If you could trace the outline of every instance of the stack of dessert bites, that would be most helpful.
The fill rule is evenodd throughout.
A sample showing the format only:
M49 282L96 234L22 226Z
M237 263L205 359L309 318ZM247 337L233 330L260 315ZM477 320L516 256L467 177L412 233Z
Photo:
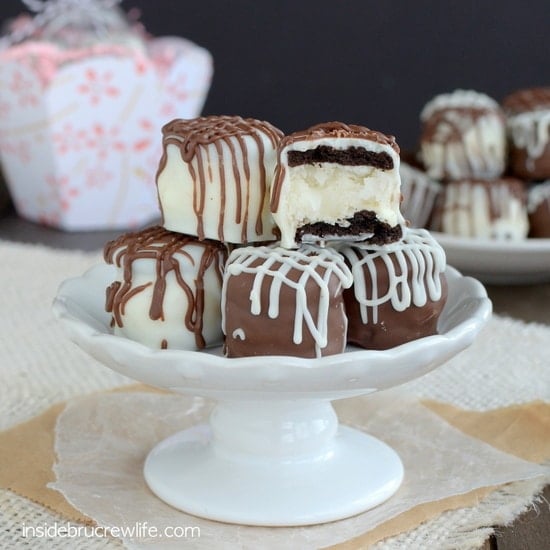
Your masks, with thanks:
M114 332L155 348L196 349L219 345L223 342L220 305L224 268L230 248L237 244L275 240L275 225L268 211L268 188L276 159L276 147L283 134L269 123L238 117L220 116L172 121L163 127L163 151L157 175L157 187L163 225L124 235L106 245L104 256L107 262L117 267L117 278L107 291L107 310L112 312Z
M428 226L435 230L460 236L518 240L529 237L550 237L550 181L550 150L550 87L517 91L505 99L501 106L487 95L473 91L456 90L452 93L439 95L426 104L421 114L422 127L418 165L402 164L401 169L404 199L403 210L415 226Z
M370 349L385 349L437 332L437 321L446 300L445 253L426 230L409 230L400 211L399 149L394 138L364 127L331 122L286 136L267 122L237 117L216 116L174 121L163 127L163 153L157 176L158 194L164 225L125 235L105 246L105 261L118 266L117 276L107 293L107 310L112 312L114 332L157 348L201 349L223 343L226 356L283 355L318 357L343 352L348 342Z

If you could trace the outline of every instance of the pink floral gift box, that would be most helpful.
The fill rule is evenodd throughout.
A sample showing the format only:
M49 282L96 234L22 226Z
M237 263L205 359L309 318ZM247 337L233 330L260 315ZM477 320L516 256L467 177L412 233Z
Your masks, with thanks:
M68 230L122 229L146 224L159 215L155 177L161 150L161 126L172 118L191 118L200 114L210 83L212 72L212 58L206 50L184 39L176 37L149 38L115 14L115 25L110 18L114 2L63 0L40 2L33 1L29 7L42 9L40 13L25 23L12 25L12 35L0 52L0 160L9 190L19 215L29 220ZM18 41L17 34L30 35Z

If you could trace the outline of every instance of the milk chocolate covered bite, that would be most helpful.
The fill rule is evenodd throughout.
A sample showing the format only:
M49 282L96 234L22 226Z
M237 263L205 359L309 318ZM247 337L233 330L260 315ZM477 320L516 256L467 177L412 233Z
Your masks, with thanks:
M235 116L210 116L187 120L176 119L163 127L163 152L157 176L157 186L164 227L170 230L197 236L201 240L206 238L233 243L242 243L274 240L275 225L269 210L269 189L276 160L276 148L283 133L267 122Z
M528 233L528 220L526 204L527 197L525 184L520 180L512 178L503 178L495 181L475 180L468 180L449 182L444 185L442 193L435 208L431 228L435 230L463 237L473 237L503 240L520 240L526 237Z
M445 252L425 229L408 229L400 242L382 246L363 244L355 244L339 248L340 253L344 255L353 275L353 288L343 291L348 319L348 341L364 348L380 350L387 349L437 332L437 322L447 298L447 287L444 272L446 267Z
M424 172L406 163L401 162L400 167L402 202L401 205L401 211L404 217L411 226L416 227L427 227L431 217L438 197L442 188L441 184L433 180Z
M199 241L196 237L171 232L157 226L138 232L125 234L105 246L104 257L106 262L118 268L117 279L107 288L106 311L111 312L114 333L142 343L153 348L167 348L196 350L223 343L220 306L223 269L228 252L222 243L207 240Z
M289 250L278 247L245 247L234 250L229 257L224 277L222 305L226 355L232 357L267 355L286 355L312 358L341 353L345 350L347 321L345 313L342 292L352 284L351 274L342 257L332 249L303 245L299 250Z
M510 167L514 174L522 178L530 180L542 180L550 178L550 87L520 90L510 95L503 102L503 107L507 115L507 122L510 144Z
M500 177L506 168L506 135L505 118L498 104L487 95L468 90L457 90L451 93L439 95L426 104L421 114L422 129L421 138L421 155L428 175L437 180L456 180L469 178L488 179Z
M403 218L399 210L400 198L399 149L394 138L361 126L347 125L340 122L331 122L314 126L306 130L286 136L279 144L277 166L271 192L271 210L281 233L281 246L288 248L296 247L299 243L343 239L384 243L397 240L401 237Z
M550 180L548 181L534 185L528 190L528 209L530 228L529 236L535 238L550 238Z

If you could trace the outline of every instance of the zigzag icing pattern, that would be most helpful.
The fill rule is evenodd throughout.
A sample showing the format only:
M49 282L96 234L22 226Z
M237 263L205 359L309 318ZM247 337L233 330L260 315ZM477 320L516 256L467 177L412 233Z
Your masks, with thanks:
M326 347L328 340L328 318L330 298L329 281L335 275L344 288L349 288L353 283L352 275L342 256L332 249L304 245L298 250L290 250L279 247L246 247L234 250L230 256L226 269L226 279L245 273L254 275L254 282L250 294L250 313L257 316L263 313L275 320L279 314L281 288L285 285L295 290L295 314L293 334L293 343L300 344L303 338L302 329L304 323L315 341L316 355L320 357L322 348ZM317 319L308 308L306 285L310 279L320 288ZM265 279L271 279L267 309L262 310L261 291ZM222 326L225 333L225 317L226 295L225 289L222 294ZM297 281L293 281L288 275L293 269L302 273ZM260 265L251 265L260 259Z

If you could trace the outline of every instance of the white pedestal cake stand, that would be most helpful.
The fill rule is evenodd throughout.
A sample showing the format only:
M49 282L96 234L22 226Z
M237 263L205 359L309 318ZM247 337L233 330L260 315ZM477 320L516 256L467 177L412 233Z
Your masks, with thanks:
M220 521L252 525L279 526L305 525L338 520L364 511L384 501L396 492L403 478L403 467L397 454L384 443L360 431L340 425L330 401L383 390L427 373L470 345L491 314L491 304L482 285L451 268L447 270L449 297L439 323L439 333L386 351L362 350L350 347L345 353L319 359L273 356L226 359L218 349L201 352L151 349L133 341L112 335L109 316L104 309L105 288L115 279L112 266L98 265L80 277L64 281L52 306L72 340L88 353L109 367L136 380L181 393L205 396L218 400L208 426L197 426L177 434L158 444L148 455L144 469L145 478L152 491L165 502L188 513Z

